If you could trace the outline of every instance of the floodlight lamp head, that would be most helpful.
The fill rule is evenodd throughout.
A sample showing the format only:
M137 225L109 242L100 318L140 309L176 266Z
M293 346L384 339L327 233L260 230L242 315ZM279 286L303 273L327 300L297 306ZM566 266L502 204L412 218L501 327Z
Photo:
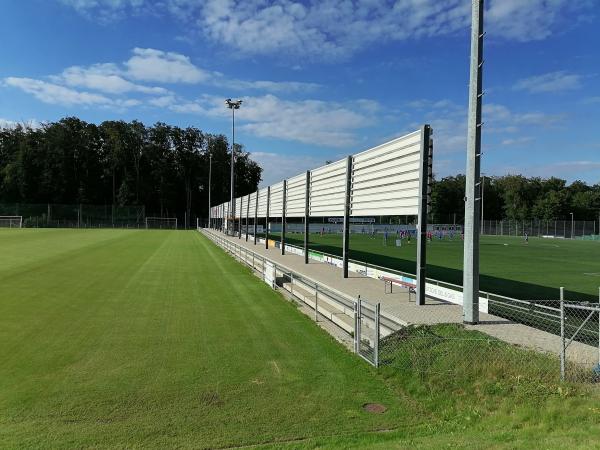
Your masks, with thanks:
M225 102L230 109L239 109L242 103L242 100L232 101L231 99L227 99Z

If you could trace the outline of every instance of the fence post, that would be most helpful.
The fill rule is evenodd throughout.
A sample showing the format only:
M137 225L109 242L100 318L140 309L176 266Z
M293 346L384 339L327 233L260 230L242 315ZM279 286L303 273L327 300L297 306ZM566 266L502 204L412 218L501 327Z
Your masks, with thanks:
M309 240L310 208L310 171L306 171L306 176L305 199L305 211L304 234L304 263L307 264L309 263L309 248Z
M256 192L255 201L254 220L254 224L253 222L254 227L254 231L253 242L255 246L257 242L257 217L258 203L259 191L257 190Z
M240 204L239 213L240 217L239 218L239 222L238 239L241 239L242 235L242 229L243 209L243 197L240 197ZM234 233L235 231L235 210L238 208L234 208Z
M346 173L345 202L344 212L343 231L343 277L348 279L348 277L349 242L350 218L351 211L350 210L350 201L352 177L352 156L347 156Z
M380 329L380 303L377 303L375 307L375 332L374 341L375 339L374 346L374 363L375 367L379 367L379 351Z
M565 344L566 340L565 333L565 321L564 298L564 287L560 287L560 312L561 334L561 341L560 364L560 376L562 381L566 380L565 379L565 375L566 351Z
M354 313L354 349L355 353L358 353L357 337L358 335L358 303L354 301L353 305Z
M361 327L362 305L360 295L358 296L357 319L356 333L357 341L357 353L360 353L361 337Z
M315 284L315 306L314 310L315 314L315 322L318 322L318 294L319 288L318 284Z
M250 199L250 195L249 193L247 197L247 201L246 220L246 229L245 238L246 242L248 241L249 233L249 211Z
M281 237L280 241L281 245L281 255L285 255L285 244L286 222L286 202L287 180L283 180L282 193L282 222Z

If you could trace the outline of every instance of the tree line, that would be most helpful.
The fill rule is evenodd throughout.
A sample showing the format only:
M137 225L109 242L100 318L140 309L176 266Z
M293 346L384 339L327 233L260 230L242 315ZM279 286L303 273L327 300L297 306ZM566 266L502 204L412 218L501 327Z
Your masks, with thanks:
M482 177L484 219L495 220L507 219L512 220L570 220L572 212L576 220L598 220L600 212L600 183L591 186L579 180L567 185L566 180L555 177L545 179L538 177L526 177L522 175ZM455 214L458 223L463 221L465 208L464 198L465 194L465 175L457 175L435 180L432 189L432 221L439 223L452 223Z
M69 117L56 122L43 124L39 128L22 125L0 129L0 203L47 203L72 204L144 205L148 216L173 217L208 217L208 203L209 155L212 155L212 204L219 204L229 199L231 153L226 136L208 134L195 127L182 128L162 123L147 126L138 121L106 121L98 125L86 122L75 117ZM256 190L263 170L250 157L241 144L235 144L235 195L244 195Z
M230 170L229 145L226 136L208 134L195 127L182 128L161 123L147 126L138 121L106 121L98 125L69 116L59 121L35 127L23 125L0 129L0 203L32 203L124 205L144 205L147 216L174 217L208 217L208 187L209 155L212 155L212 205L229 200ZM517 175L483 178L484 218L493 220L570 219L571 211L577 220L596 220L600 211L600 184L589 185L579 180L567 185L566 180L554 177L547 179ZM465 175L456 175L433 181L431 221L442 223L463 222L464 213ZM236 196L245 195L256 190L261 178L262 170L241 145L236 144L235 182Z

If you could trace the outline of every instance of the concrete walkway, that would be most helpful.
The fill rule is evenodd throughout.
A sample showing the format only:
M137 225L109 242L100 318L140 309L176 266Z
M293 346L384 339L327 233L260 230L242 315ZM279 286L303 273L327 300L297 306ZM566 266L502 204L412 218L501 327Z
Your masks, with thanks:
M279 248L265 249L265 243L254 245L252 237L246 242L244 234L241 238L228 236L213 230L203 230L217 235L310 278L354 298L360 298L372 304L381 303L381 314L407 325L428 325L446 323L463 323L462 306L427 297L425 305L417 305L414 301L414 294L409 297L409 291L395 285L393 293L385 293L385 282L351 272L349 278L343 279L342 270L332 265L311 260L308 264L304 264L304 257L293 254L282 255ZM478 331L512 344L556 355L560 355L561 341L559 336L502 318L489 314L480 313L480 325L467 325L466 329ZM569 348L567 356L572 361L591 366L598 363L598 348L579 343L574 341Z

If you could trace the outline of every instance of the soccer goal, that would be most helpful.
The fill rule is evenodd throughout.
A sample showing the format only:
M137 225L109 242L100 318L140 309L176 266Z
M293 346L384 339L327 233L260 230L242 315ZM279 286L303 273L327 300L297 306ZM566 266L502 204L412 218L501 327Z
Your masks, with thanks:
M172 218L150 217L146 217L145 223L146 225L146 229L177 229L177 218Z
M22 216L0 216L0 227L5 228L22 228L22 223L23 221Z

